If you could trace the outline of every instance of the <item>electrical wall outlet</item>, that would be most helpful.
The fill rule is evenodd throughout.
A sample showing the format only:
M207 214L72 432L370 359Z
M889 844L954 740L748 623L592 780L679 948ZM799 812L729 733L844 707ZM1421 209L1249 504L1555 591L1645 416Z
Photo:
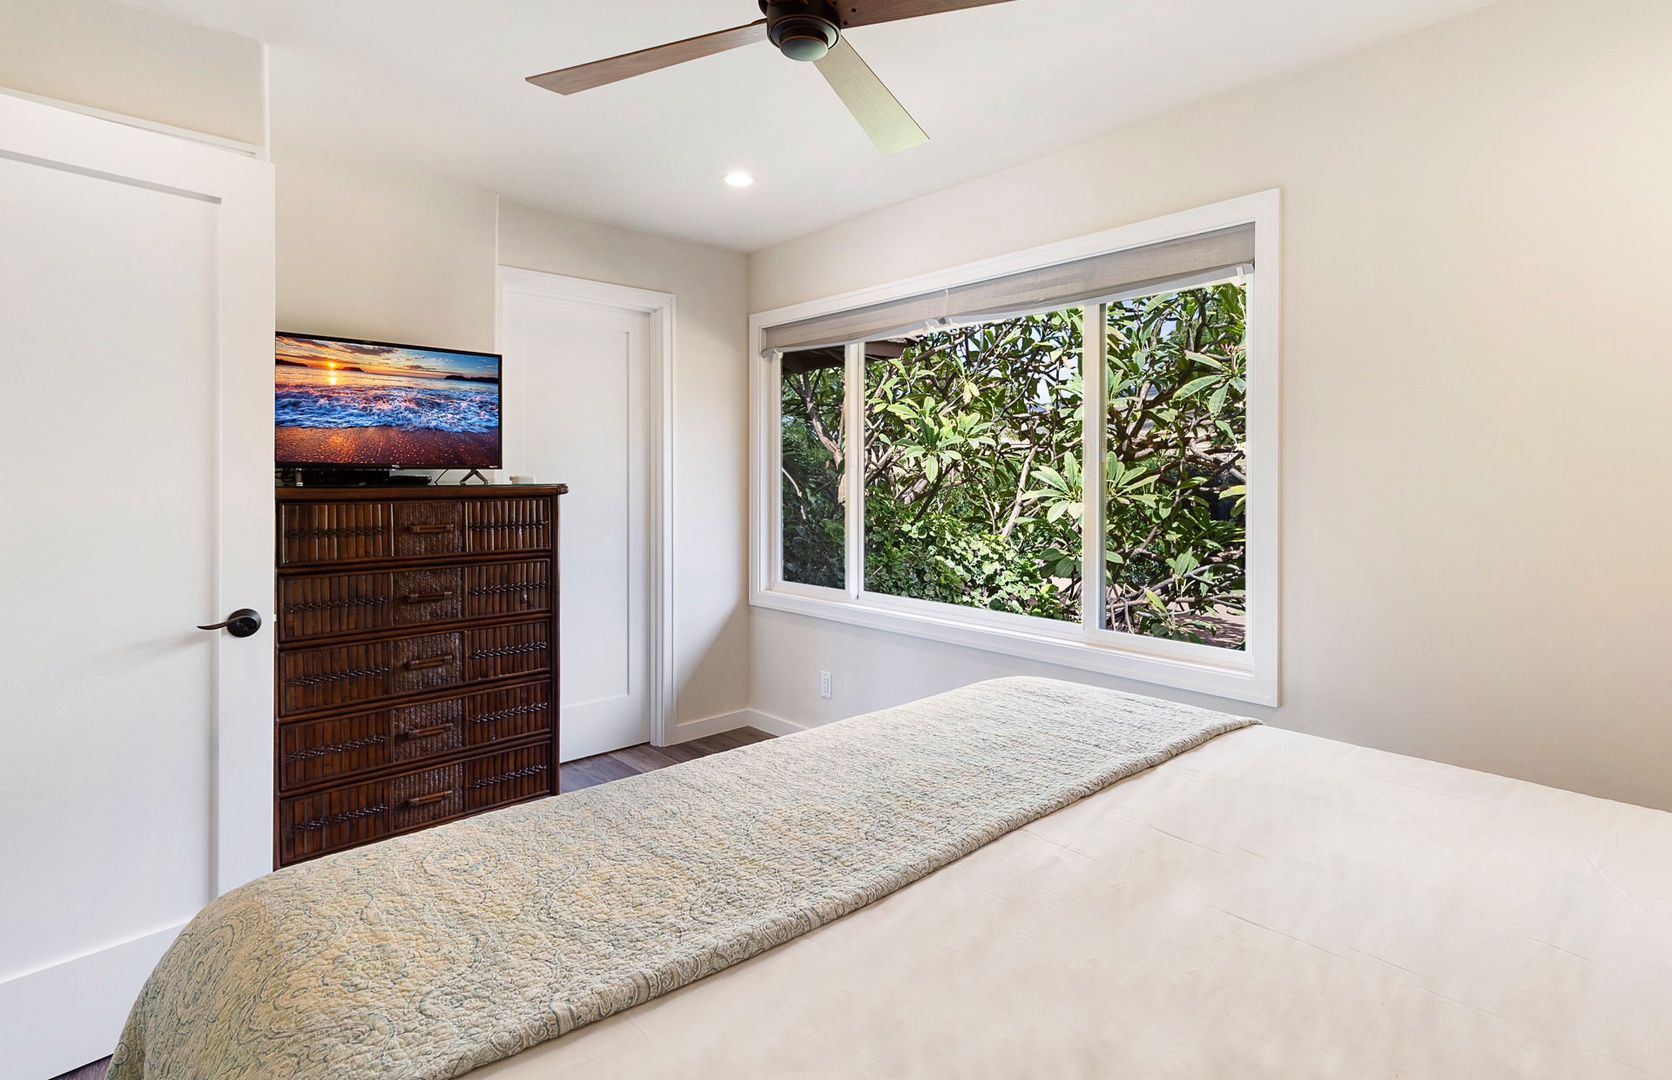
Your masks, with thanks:
M827 671L821 671L819 687L821 698L830 699L833 697L833 683L832 674Z

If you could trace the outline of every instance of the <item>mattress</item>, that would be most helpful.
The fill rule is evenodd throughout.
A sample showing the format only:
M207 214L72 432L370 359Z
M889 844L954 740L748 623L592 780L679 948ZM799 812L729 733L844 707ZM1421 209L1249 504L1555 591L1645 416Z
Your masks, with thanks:
M1016 831L868 907L704 980L470 1074L483 1080L632 1077L1187 1078L1672 1078L1672 815L1257 726L1232 732Z

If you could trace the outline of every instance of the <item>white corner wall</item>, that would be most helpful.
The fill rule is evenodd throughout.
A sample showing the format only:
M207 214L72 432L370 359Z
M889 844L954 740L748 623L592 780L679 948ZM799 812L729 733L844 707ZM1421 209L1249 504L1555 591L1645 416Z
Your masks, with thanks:
M1664 330L1666 260L1672 241L1672 6L1661 0L1511 0L1352 56L1220 98L1057 154L754 254L749 310L765 310L927 272L1273 187L1284 191L1282 707L1267 711L1193 698L1299 730L1658 807L1672 808L1672 706L1663 677L1672 597L1672 496L1668 496L1665 445L1672 418L1672 338ZM958 648L761 610L753 612L752 706L792 724L819 723L998 674L1029 672L1159 691ZM818 671L835 673L835 699L819 700Z
M209 29L111 0L0 0L0 86L42 97L260 146L266 145L266 83L261 44L253 39Z
M750 624L746 592L747 370L744 358L747 326L746 256L734 252L569 218L507 203L500 208L500 261L503 265L675 294L676 298L674 357L674 626L681 739L747 723Z

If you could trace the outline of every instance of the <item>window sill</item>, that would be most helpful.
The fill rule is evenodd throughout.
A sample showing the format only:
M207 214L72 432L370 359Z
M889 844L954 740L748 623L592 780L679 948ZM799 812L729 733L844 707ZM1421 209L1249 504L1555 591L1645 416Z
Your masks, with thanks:
M948 605L866 594L857 600L834 593L791 586L787 589L752 590L751 606L976 649L1022 659L1053 664L1262 706L1278 705L1276 671L1263 671L1253 655L1219 648L1110 632L1091 635L1077 624L1035 626L1046 621L975 610L966 613Z

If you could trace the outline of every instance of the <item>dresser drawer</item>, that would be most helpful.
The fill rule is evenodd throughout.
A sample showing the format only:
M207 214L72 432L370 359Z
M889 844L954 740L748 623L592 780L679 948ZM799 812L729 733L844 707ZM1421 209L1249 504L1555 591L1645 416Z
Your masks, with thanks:
M397 557L415 557L461 553L465 550L465 511L461 501L425 500L397 503L394 509L394 552Z
M474 619L538 613L552 610L554 598L552 564L548 559L515 562L479 563L464 570L465 617Z
M388 558L394 553L394 506L387 502L284 502L279 505L277 558L280 566Z
M550 643L550 622L543 621L511 624L469 630L465 632L465 676L468 682L538 672L552 667Z
M284 723L279 726L279 786L284 792L403 765L416 765L466 748L483 749L502 743L551 732L552 717L550 681L543 681L457 696L438 701L358 712L347 716Z
M465 507L468 551L481 553L521 551L543 551L552 548L552 500L548 497L497 497L472 500Z
M305 575L280 578L278 585L279 638L284 644L319 637L418 627L428 623L532 614L552 610L551 564L548 559L407 570Z
M553 763L549 743L509 751L493 752L455 763L279 801L279 859L286 864L473 813L553 793Z
M279 714L283 716L319 709L353 704L386 696L390 693L392 643L387 640L281 652L278 665Z
M317 710L352 706L396 695L443 688L463 683L462 634L455 632L345 645L282 651L279 656L279 715L286 716Z

